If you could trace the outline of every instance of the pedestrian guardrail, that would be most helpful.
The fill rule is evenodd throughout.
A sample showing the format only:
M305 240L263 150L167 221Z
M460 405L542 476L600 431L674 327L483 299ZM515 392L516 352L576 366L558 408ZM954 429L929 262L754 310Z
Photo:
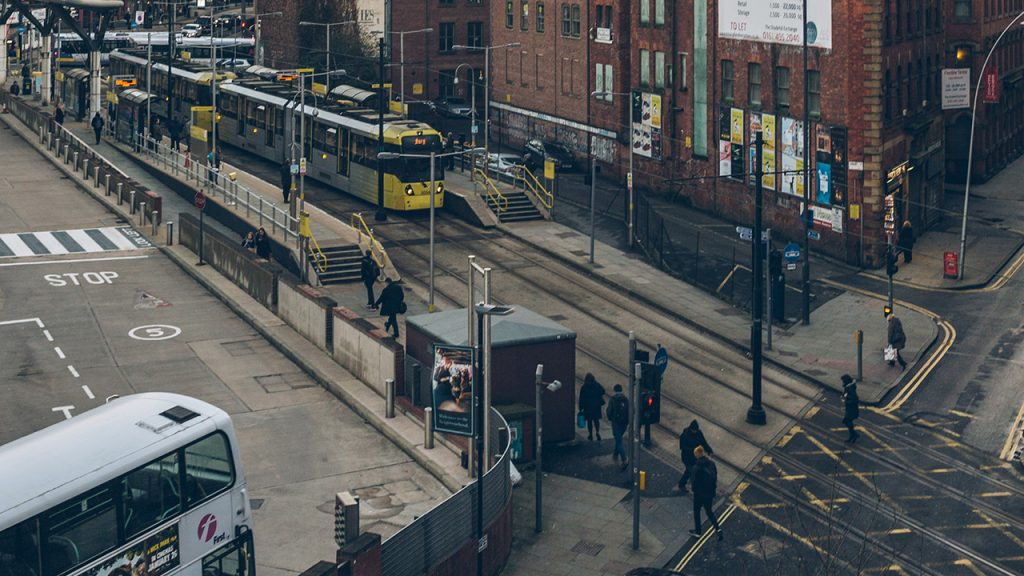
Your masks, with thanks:
M517 166L514 172L514 177L518 180L522 181L526 189L530 191L538 201L549 210L553 208L554 198L553 194L549 191L546 188L526 166Z
M366 243L366 247L370 252L373 259L382 272L386 268L387 260L387 254L383 247L375 237L372 229L367 224L361 213L357 212L352 214L350 222L352 228L356 230L358 235L357 244L362 251L364 244L364 238Z
M321 249L314 236L310 233L309 238L309 242L307 246L309 257L318 271L322 273L326 271L327 269L328 260L326 254Z
M497 212L503 212L507 210L508 206L508 200L488 176L485 170L478 167L474 167L474 173L484 185L484 192L486 197L493 205Z

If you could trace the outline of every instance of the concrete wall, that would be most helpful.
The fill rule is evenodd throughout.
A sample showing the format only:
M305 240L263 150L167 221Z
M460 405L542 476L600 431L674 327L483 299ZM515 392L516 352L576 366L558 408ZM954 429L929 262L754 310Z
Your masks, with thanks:
M336 301L324 295L316 289L302 283L289 276L280 276L278 284L278 301L276 311L277 315L300 334L321 349L330 352L333 347L331 316L333 310L337 305Z
M405 356L404 349L386 332L377 328L372 324L347 308L339 307L334 310L333 319L335 342L333 357L337 363L345 368L381 395L385 395L385 380L390 378L395 379L398 390L403 385Z

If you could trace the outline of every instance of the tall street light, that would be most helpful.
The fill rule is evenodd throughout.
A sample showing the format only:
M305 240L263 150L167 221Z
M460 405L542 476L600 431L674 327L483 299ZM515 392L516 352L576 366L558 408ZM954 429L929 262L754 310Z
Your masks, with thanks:
M255 64L262 66L264 61L263 47L261 41L261 25L260 20L262 17L281 16L283 12L277 11L258 14L255 17L254 25L255 29L254 33L255 47Z
M327 73L326 86L326 93L330 92L331 51L330 45L331 35L330 30L332 26L337 26L349 24L358 24L358 20L349 20L331 23L325 23L306 21L300 21L299 26L323 26L326 30L326 51L325 55L326 65L325 72Z
M968 203L973 165L973 147L978 96L982 86L985 70L994 51L1008 31L1024 16L1023 10L1004 29L992 45L984 61L978 76L978 80L972 104L971 123L964 202L960 243L960 253L957 276L961 281L963 278L964 265L966 246L966 234Z
M476 375L474 379L474 393L476 401L475 435L477 479L476 484L476 535L477 539L476 572L477 576L483 576L483 562L485 546L483 524L483 483L485 475L484 462L485 449L483 439L482 427L484 422L483 413L484 407L483 388L478 384L483 381L484 370L490 371L490 366L484 366L483 352L486 348L488 359L490 355L490 340L481 345L482 338L478 337L475 349L476 363ZM484 302L479 302L474 305L474 311L477 317L477 335L484 335L484 320L486 316L488 333L490 329L491 316L504 316L514 313L514 308L510 306L495 305Z
M451 49L472 50L481 50L485 52L485 75L484 80L485 86L484 91L485 104L484 133L484 148L486 153L489 153L489 103L489 70L490 52L495 49L508 48L517 48L521 46L521 42L512 42L504 44L491 46L481 46L453 45ZM487 170L486 163L485 165L485 173Z
M377 86L378 90L378 154L384 153L384 120L385 108L384 85L384 76L385 62L384 58L385 50L385 40L380 36L378 46L379 51L378 60L378 82ZM387 214L384 205L384 172L378 165L377 170L377 210L375 214L375 221L382 222L387 220Z
M627 126L627 130L630 135L629 148L629 162L627 176L628 206L627 222L628 230L628 245L631 249L634 242L635 208L633 169L634 150L633 143L632 119L630 114L630 120ZM619 96L630 97L633 95L629 92L593 91L592 96L596 97Z
M433 27L423 28L423 29L404 31L391 31L388 33L399 35L400 39L400 101L403 118L405 115L404 82L404 34L425 33L429 33L433 32Z
M474 155L481 150L478 149L466 151L451 152L440 154L433 151L429 154L411 154L387 152L378 153L377 158L379 162L394 160L401 158L430 158L430 184L428 189L430 192L429 217L429 281L428 312L434 312L435 245L435 200L437 195L444 191L443 184L437 182L435 173L436 159L468 152ZM406 188L405 193L410 196L415 193L410 183Z
M535 533L542 533L542 476L543 472L542 465L542 433L543 427L542 423L543 413L542 404L543 392L545 388L550 392L557 392L562 386L561 381L555 380L545 385L543 381L543 364L537 364L535 379L535 451L536 459L535 500Z
M453 84L457 86L459 79L459 72L463 66L468 67L474 79L470 82L470 92L471 108L470 112L471 116L471 145L475 147L476 116L476 102L475 95L476 77L475 79L476 71L469 63L461 63L456 67L454 74Z

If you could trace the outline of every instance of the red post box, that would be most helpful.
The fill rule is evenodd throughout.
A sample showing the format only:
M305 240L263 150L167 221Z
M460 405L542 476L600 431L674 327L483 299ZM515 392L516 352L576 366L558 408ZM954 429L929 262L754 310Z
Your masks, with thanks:
M958 275L958 256L957 252L947 251L944 254L944 278L956 278Z

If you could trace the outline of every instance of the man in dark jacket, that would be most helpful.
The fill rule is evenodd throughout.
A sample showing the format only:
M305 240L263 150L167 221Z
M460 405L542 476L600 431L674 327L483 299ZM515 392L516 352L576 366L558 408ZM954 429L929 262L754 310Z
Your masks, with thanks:
M695 529L690 531L691 536L700 537L702 533L701 528L701 509L705 511L716 531L718 540L723 540L723 534L712 507L717 487L717 468L707 455L703 446L697 446L693 452L696 461L693 472L693 513L695 525Z
M856 384L852 377L845 373L841 378L843 385L844 417L843 424L848 428L849 434L846 442L851 443L856 442L860 435L855 430L855 425L854 421L859 417L859 398L857 393Z
M908 220L903 223L900 231L897 246L904 256L904 260L907 264L911 263L913 255L913 248L916 241L914 230L910 221Z
M887 319L887 343L895 350L896 354L895 360L888 360L889 365L893 366L897 361L900 365L902 370L907 364L901 355L901 350L906 346L906 336L901 323L900 319L896 317L891 307L885 306L884 313Z
M601 412L601 408L605 403L604 397L605 390L591 373L587 373L580 391L578 403L580 412L581 410L587 423L588 435L588 440L593 440L593 435L596 431L597 441L601 442L600 428Z
M613 435L615 442L613 452L613 458L617 463L621 457L621 469L625 470L628 466L628 460L624 447L623 438L628 428L630 419L630 409L628 400L624 394L621 384L615 384L613 388L614 393L609 402L607 410L607 415L612 427Z
M168 122L168 134L171 141L171 147L175 152L179 151L181 135L181 126L177 119L172 117Z
M709 445L700 429L697 421L693 420L688 427L683 430L679 437L679 447L681 455L681 459L685 467L684 472L678 483L679 492L686 494L687 490L686 484L691 477L693 472L693 468L697 460L694 454L694 449L700 446L708 454L715 454Z
M367 295L367 308L372 309L376 309L374 293L374 286L379 274L379 267L373 259L370 250L366 250L361 262L360 272L362 281L366 289Z
M91 121L91 126L93 129L95 135L96 145L100 144L103 130L104 126L104 121L102 117L97 111Z
M289 202L292 180L291 167L289 161L285 161L281 163L280 174L283 198L285 205Z
M402 288L390 278L387 278L385 288L381 292L375 304L380 307L380 315L389 317L384 326L386 332L392 326L394 330L394 336L397 340L399 336L399 328L397 322L397 314L404 313L404 292Z

